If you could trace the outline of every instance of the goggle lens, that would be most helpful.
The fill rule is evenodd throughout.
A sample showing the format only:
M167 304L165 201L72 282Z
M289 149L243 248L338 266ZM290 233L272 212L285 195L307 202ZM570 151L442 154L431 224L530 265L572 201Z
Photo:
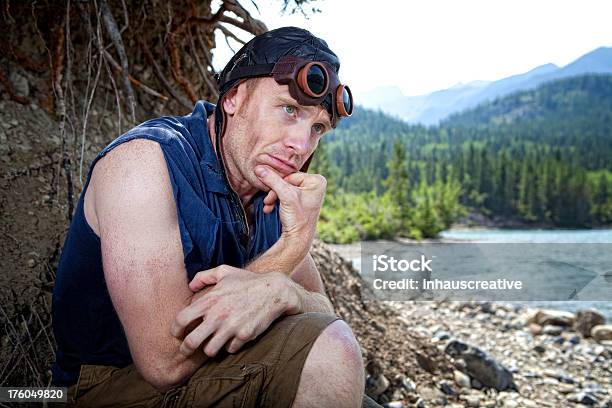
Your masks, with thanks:
M313 94L319 95L326 91L327 85L327 74L320 65L316 64L312 64L309 68L307 74L307 84Z
M337 114L341 117L351 116L353 109L353 101L352 94L348 86L344 85L339 85L336 90L335 97L335 103Z
M352 96L348 87L344 86L342 92L342 101L345 110L348 115L352 114L353 107L353 103Z

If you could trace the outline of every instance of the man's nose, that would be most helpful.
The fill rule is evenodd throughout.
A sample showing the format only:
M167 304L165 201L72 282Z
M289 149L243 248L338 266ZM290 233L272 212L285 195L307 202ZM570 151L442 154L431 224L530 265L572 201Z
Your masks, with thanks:
M287 136L285 141L285 145L293 150L297 154L301 156L308 154L311 147L311 130L309 125L305 125L299 124L300 125L295 125L288 129Z

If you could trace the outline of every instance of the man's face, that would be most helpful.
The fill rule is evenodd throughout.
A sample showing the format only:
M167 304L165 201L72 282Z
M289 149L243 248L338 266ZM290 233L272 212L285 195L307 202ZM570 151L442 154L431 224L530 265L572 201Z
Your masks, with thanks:
M235 92L229 92L224 101L224 106L228 119L226 132L223 138L224 157L231 181L240 185L240 190L249 187L261 190L269 190L254 173L254 168L259 165L267 165L283 177L300 170L305 162L315 150L322 135L331 129L329 113L321 106L305 106L299 104L290 96L287 85L280 85L272 78L263 78L258 80L256 85L249 90L246 83L241 83ZM247 99L247 92L251 93Z

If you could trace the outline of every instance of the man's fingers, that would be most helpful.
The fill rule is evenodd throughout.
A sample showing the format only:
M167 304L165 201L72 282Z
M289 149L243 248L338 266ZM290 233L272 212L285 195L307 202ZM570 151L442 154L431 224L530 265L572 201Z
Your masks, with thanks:
M230 341L226 347L226 350L230 353L234 353L238 351L244 346L245 342L235 337Z
M170 331L172 336L179 338L183 335L186 327L198 317L194 312L194 307L188 306L180 311L172 322Z
M302 185L304 181L309 175L308 173L298 172L287 175L284 179L284 180L291 184L295 186L300 186Z
M205 320L192 331L187 335L181 344L179 349L182 354L188 357L193 354L202 343L214 332L215 328L211 322L204 319Z
M320 186L327 187L327 180L322 176L318 174L310 174L301 172L297 172L288 175L283 179L294 186L302 187L315 186Z
M278 197L275 191L274 190L270 190L266 196L263 201L265 205L273 205L278 199Z
M227 265L220 265L220 266L203 271L197 273L189 284L189 288L194 292L196 292L208 285L212 285L217 283L226 276L232 271L232 267Z
M278 197L275 191L271 189L267 194L263 201L264 205L263 210L265 214L268 214L272 212L275 206L278 199Z
M275 204L271 204L273 205L264 205L263 210L263 211L265 214L269 214L274 210Z
M277 173L266 166L259 165L255 167L255 173L262 182L276 193L277 197L284 201L292 189L292 186L289 184L280 176Z
M230 330L223 331L217 331L204 347L203 350L206 355L210 357L216 356L219 351L230 339L233 335L233 332Z
M178 312L171 325L171 333L173 337L181 338L190 324L205 315L211 306L218 302L218 298L210 296L206 293L201 292L193 296L195 297L190 304Z

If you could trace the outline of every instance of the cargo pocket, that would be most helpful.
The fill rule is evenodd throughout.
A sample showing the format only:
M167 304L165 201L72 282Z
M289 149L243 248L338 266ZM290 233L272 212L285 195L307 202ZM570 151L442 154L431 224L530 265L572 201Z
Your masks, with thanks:
M207 375L200 376L189 386L191 394L189 398L192 402L189 406L196 408L214 407L223 408L252 408L260 406L258 403L264 382L266 373L266 368L264 364L256 363L248 364L235 364L224 366L215 367L215 373Z
M110 376L118 369L114 367L91 365L81 365L78 380L75 387L74 394L74 398L78 403L79 398Z
M79 378L74 395L75 402L77 407L106 407L110 408L121 407L157 407L162 398L161 394L154 389L151 385L144 381L133 365L121 368L109 366L87 365L82 365Z

